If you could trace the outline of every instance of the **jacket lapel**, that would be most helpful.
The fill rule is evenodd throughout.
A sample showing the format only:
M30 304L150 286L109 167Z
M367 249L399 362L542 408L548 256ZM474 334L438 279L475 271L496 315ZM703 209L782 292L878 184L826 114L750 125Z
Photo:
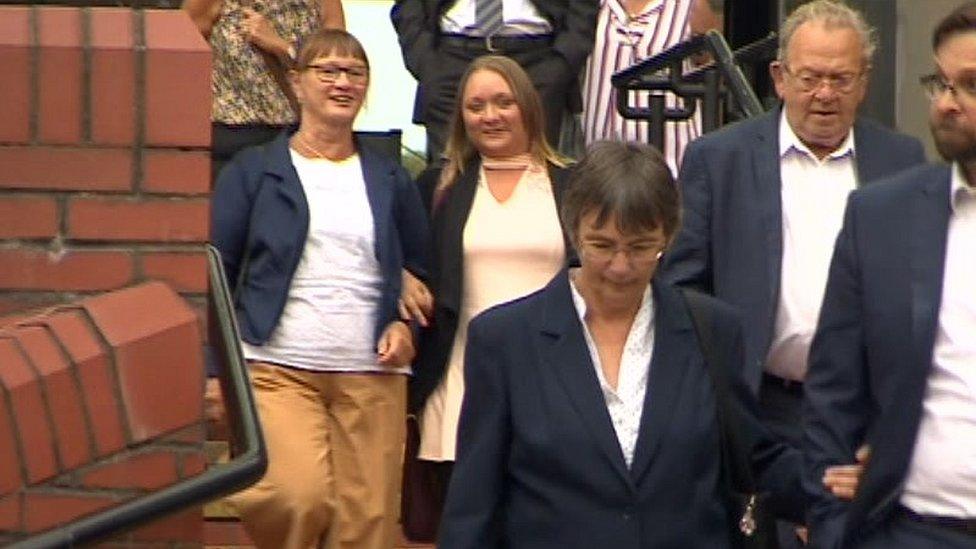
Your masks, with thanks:
M662 441L671 419L693 349L697 348L691 323L680 295L670 286L663 284L654 284L654 340L652 356L634 459L631 468L632 477L637 484L646 471Z
M569 170L549 164L547 167L552 187L554 200L557 214L561 211L564 192L566 188L569 174ZM562 233L566 258L564 264L566 266L579 266L579 259L575 247L567 232L563 229Z
M924 185L917 200L913 204L911 255L913 344L916 364L930 364L941 298L950 207L949 191L950 183L950 171L945 170Z
M304 212L303 216L308 217L305 194L297 174L291 161L288 142L291 133L285 132L266 145L268 148L266 156L265 173L273 175L280 180L281 184L275 186L277 194L285 200L291 207L300 212Z
M390 222L394 217L387 214L392 206L393 188L392 173L389 169L384 167L384 162L375 156L370 150L363 147L359 147L357 142L357 147L363 172L367 197L373 216L375 236L374 241L374 253L378 261L382 262L380 251L384 249L381 243L389 241Z
M441 241L437 244L438 278L435 282L438 286L436 290L440 300L440 306L457 314L460 306L463 278L463 231L473 203L480 171L480 160L476 159L467 165L435 213L435 224L440 225L436 233L441 235Z
M874 145L874 135L867 126L856 119L853 129L854 132L856 183L860 188L864 183L868 183L890 174L891 170L885 165L889 163L885 157L890 152Z
M871 438L889 446L886 453L891 460L885 468L880 465L881 455L877 471L867 470L864 483L873 481L873 475L880 475L883 488L879 497L873 500L867 516L869 522L877 519L896 502L902 488L901 484L912 456L933 356L934 343L940 307L949 216L949 170L925 171L921 177L929 179L916 192L909 209L910 217L907 230L908 264L910 269L911 333L911 344L902 363L906 366L891 374L898 376L898 384L889 398L888 415L877 423L877 430Z
M753 154L755 177L753 183L756 187L755 195L759 202L766 237L767 263L766 267L769 283L767 290L769 303L776 303L780 287L780 278L783 247L782 222L781 176L779 148L779 123L782 109L775 109L766 114L755 136L757 142Z
M569 285L568 271L564 268L544 290L543 312L540 329L541 342L540 349L543 360L555 373L587 431L591 434L613 468L633 492L635 486L625 464L590 355L573 301Z

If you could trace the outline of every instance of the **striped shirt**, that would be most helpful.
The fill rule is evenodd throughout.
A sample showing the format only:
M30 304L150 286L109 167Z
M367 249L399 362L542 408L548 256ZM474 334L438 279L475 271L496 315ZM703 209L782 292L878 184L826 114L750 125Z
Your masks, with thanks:
M616 94L609 79L615 73L671 47L689 36L688 17L693 0L650 0L637 16L629 16L620 0L601 0L601 9L598 17L595 46L586 68L584 87L583 131L587 143L599 140L637 141L649 142L648 122L625 119L616 111ZM700 114L697 109L694 116L686 121L665 123L664 136L664 155L673 173L677 173L685 146L700 134ZM649 107L648 92L631 92L630 106ZM680 100L668 93L666 105L673 108Z

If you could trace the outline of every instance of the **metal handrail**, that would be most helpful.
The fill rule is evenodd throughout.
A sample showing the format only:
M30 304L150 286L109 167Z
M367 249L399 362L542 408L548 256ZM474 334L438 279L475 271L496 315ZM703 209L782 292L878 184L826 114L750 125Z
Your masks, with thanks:
M11 549L38 549L72 547L102 539L188 507L204 503L235 492L252 484L262 477L267 467L266 447L262 436L240 345L240 339L229 290L218 251L211 246L207 246L211 295L211 314L215 321L210 323L210 343L217 347L216 357L219 362L219 377L226 405L228 421L231 433L231 459L227 462L211 466L201 474L116 506L13 543Z
M760 115L764 108L738 65L742 63L751 63L769 55L775 48L777 35L773 33L733 52L721 33L711 29L706 34L679 43L656 55L614 74L610 82L616 90L616 108L623 118L649 120L649 141L660 148L663 144L663 122L687 120L695 114L697 102L701 101L703 130L707 132L719 127L719 105L725 95L729 93L744 115L748 117ZM681 107L666 107L664 94L651 94L648 98L648 107L634 107L629 104L629 91L666 91L686 100ZM715 62L691 71L684 72L684 61L691 56L706 51L710 52Z

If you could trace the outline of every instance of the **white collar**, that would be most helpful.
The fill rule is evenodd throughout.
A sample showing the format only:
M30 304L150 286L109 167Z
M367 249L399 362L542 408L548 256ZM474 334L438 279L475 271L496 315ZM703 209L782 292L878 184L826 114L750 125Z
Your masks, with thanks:
M578 267L569 270L569 280L573 302L581 323L585 326L585 320L587 309L587 304L576 286L574 279L574 271L578 271ZM649 326L653 321L653 303L650 284L648 284L643 293L641 303L635 316L634 326L637 324L637 319L643 315L647 315Z
M965 179L961 166L957 161L952 164L951 176L950 197L950 206L955 214L963 200L976 200L976 187L970 186Z
M855 154L855 146L853 132L853 128L850 129L846 137L839 147L826 156L822 161L818 160L816 155L810 150L808 146L801 141L792 128L789 123L786 116L786 110L784 105L781 114L779 128L779 154L782 159L789 151L794 150L821 162L845 157L849 155L853 158Z

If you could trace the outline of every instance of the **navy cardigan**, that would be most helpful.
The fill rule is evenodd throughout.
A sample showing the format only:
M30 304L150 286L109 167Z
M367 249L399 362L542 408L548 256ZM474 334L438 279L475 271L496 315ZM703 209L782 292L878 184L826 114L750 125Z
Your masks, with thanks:
M262 345L269 339L280 318L286 302L292 278L302 255L308 232L309 214L307 199L290 158L288 140L293 130L288 130L269 143L242 151L220 173L212 198L211 237L219 251L233 295L242 339L251 344ZM405 267L420 278L426 278L426 253L429 248L427 219L417 189L404 169L393 160L372 150L357 140L356 148L359 153L374 223L376 255L384 282L376 326L377 341L386 326L398 316L397 305L401 290L401 268Z

